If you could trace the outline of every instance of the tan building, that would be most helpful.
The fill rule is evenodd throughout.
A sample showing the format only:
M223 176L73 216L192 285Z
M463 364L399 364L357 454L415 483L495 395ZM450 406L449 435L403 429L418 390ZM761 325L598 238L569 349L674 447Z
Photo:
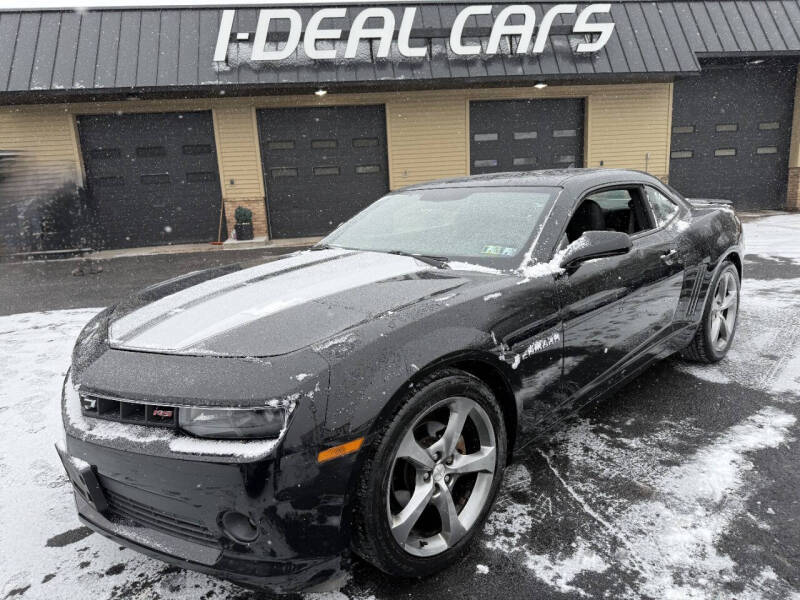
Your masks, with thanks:
M489 14L470 15L453 38L464 5L389 4L391 17L371 17L367 24L388 30L387 52L381 34L356 36L361 6L349 6L342 16L321 21L340 38L306 42L317 7L297 8L301 26L293 53L274 58L293 43L291 29L274 18L259 53L259 10L181 9L0 12L0 151L14 155L0 165L0 212L7 250L31 243L42 248L82 243L101 248L209 241L231 229L236 206L252 209L255 235L273 239L321 236L385 193L421 181L479 173L572 167L624 167L648 171L691 197L730 197L739 209L800 209L800 109L797 65L800 60L800 0L751 2L624 2L589 17L590 24L614 24L609 37L574 26L586 4L545 24L549 5L531 4L538 27L526 49L519 13L505 21L503 3L490 4ZM53 233L51 215L69 212L71 232ZM328 49L335 58L310 58L314 50ZM470 53L457 52L456 41L471 48ZM405 56L404 45L425 56ZM411 30L403 31L407 11ZM23 222L29 235L17 235ZM492 52L492 35L500 42Z

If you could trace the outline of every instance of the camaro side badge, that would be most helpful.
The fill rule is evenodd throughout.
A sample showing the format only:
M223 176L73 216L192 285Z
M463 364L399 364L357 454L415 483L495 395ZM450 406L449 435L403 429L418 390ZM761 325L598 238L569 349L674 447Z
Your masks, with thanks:
M534 340L522 354L522 360L534 354L545 350L561 342L561 336L560 332L554 332L544 337Z
M511 353L505 344L500 344L500 359L510 364L513 369L516 369L522 361L537 353L541 352L561 343L561 332L553 332L536 339L521 353ZM496 339L493 333L493 339Z

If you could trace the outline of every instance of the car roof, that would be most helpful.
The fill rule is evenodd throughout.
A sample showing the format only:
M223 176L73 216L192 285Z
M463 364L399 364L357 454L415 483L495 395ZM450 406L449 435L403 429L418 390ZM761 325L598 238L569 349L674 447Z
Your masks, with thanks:
M447 187L512 187L519 186L564 187L567 183L590 186L634 181L649 182L655 179L652 175L639 171L624 169L586 168L568 168L561 169L515 172L494 173L438 180L407 186L402 190L416 190L433 189Z

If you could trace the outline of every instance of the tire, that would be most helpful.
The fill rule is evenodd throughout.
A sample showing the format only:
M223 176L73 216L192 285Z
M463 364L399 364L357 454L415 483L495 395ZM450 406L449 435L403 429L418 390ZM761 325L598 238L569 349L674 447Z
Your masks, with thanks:
M507 437L502 410L490 389L478 378L457 369L445 369L428 376L409 390L392 419L380 431L365 462L355 500L352 547L355 553L385 573L403 577L420 577L433 574L454 563L469 547L470 542L481 528L497 494L507 457ZM452 435L458 429L461 435Z
M692 342L682 352L682 356L694 362L713 363L720 361L727 353L733 341L738 319L739 299L741 286L738 270L731 262L726 261L719 270L711 282L710 291L703 312L702 318Z

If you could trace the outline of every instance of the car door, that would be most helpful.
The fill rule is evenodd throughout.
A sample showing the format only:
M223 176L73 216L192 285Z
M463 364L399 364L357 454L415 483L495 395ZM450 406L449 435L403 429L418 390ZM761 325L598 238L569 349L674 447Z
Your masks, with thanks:
M564 321L564 387L568 397L560 412L571 410L605 390L613 381L615 375L624 371L668 324L667 316L677 303L680 287L673 291L670 277L672 266L667 264L674 259L668 240L659 229L647 204L643 187L639 183L593 190L584 195L566 229L569 242L574 241L582 231L600 229L621 231L631 236L632 250L624 255L600 258L582 264L559 279L558 290ZM593 217L587 219L583 204L593 203Z
M562 407L562 412L572 410L574 401L590 392L590 388L599 384L611 373L615 365L623 361L630 351L632 338L636 336L641 326L627 309L626 300L636 282L636 262L634 251L624 255L600 258L581 264L576 270L564 274L558 281L558 292L562 308L563 322L563 388L568 406Z
M631 319L636 319L642 326L630 340L632 350L637 358L648 359L648 349L657 351L660 342L671 333L682 290L685 271L685 257L678 243L677 233L671 226L679 211L679 207L653 186L645 185L642 190L653 228L633 236L633 249L638 264L634 277L636 282L626 300L625 311Z
M521 282L503 294L509 307L516 307L507 318L495 328L495 334L502 347L501 359L508 363L518 379L519 389L516 396L522 408L520 427L525 437L529 439L550 427L558 408L565 399L562 389L563 324L560 318L556 279L554 275L546 275Z

